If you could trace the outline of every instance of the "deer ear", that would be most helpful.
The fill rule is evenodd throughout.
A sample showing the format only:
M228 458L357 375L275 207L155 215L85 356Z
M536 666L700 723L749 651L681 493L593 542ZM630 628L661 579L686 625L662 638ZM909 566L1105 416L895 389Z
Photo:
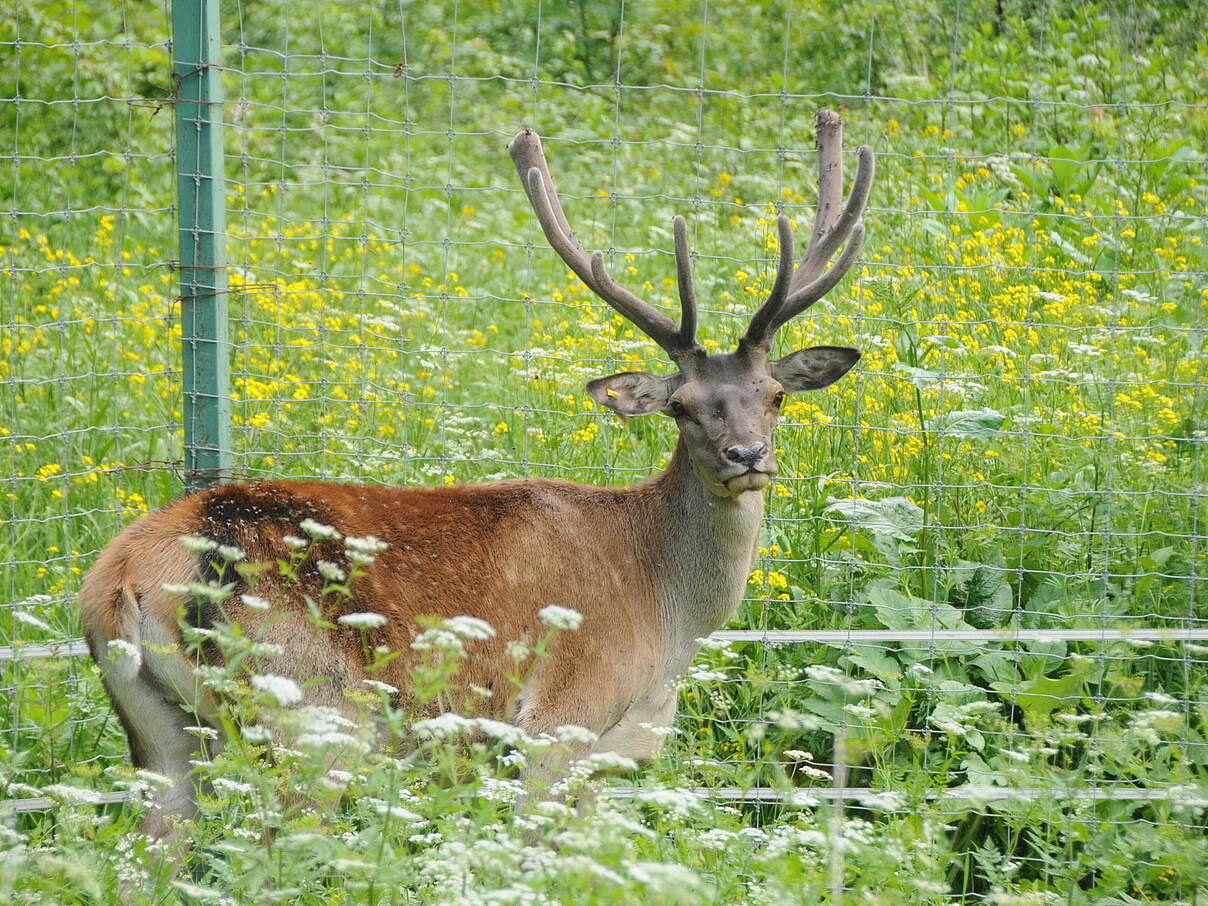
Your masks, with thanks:
M849 371L860 358L861 353L855 349L844 347L820 346L798 350L772 363L771 368L772 375L789 392L820 389L833 383Z
M587 385L587 391L595 402L625 416L647 415L661 411L666 407L671 395L684 380L680 372L667 376L657 376L642 372L625 372L590 381Z

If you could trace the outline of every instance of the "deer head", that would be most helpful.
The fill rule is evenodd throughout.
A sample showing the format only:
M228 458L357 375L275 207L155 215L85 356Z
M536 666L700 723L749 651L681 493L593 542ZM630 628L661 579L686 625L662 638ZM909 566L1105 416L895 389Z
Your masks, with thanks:
M679 369L668 376L628 371L594 380L586 386L593 400L627 417L661 412L675 418L694 472L705 488L721 498L764 489L777 469L771 436L787 393L824 388L844 375L861 356L854 348L827 346L800 349L780 359L770 360L771 343L779 328L823 297L849 270L863 244L862 216L873 180L874 155L867 146L857 149L858 174L845 204L842 198L842 125L839 115L824 109L817 116L819 191L814 228L807 250L795 266L791 223L785 214L778 217L779 263L775 284L733 352L710 354L696 341L697 311L684 218L674 219L675 256L682 313L679 326L661 312L618 284L606 270L602 251L588 255L570 229L551 178L538 135L528 129L518 134L508 148L543 230L552 247L587 287L656 342ZM843 250L829 270L827 265L842 246Z

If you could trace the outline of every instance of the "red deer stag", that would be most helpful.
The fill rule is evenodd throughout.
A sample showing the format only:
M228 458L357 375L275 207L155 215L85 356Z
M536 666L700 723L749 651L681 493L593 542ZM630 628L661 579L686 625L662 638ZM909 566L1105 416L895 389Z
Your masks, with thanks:
M605 488L533 478L452 487L404 488L296 481L225 484L191 494L137 520L108 545L83 582L79 597L88 644L125 731L135 764L176 780L144 818L143 832L162 837L170 819L194 815L196 794L189 770L199 744L187 727L201 721L220 727L216 702L200 687L178 623L238 622L247 634L282 646L272 668L302 685L305 703L351 712L345 693L368 677L363 631L372 645L407 653L421 615L480 617L496 629L495 638L474 642L458 679L497 692L485 709L535 735L572 723L598 734L594 748L648 761L663 739L649 730L674 720L677 679L695 657L699 640L726 622L743 598L764 511L763 491L777 470L771 436L786 393L824 388L846 373L860 356L853 348L823 346L798 350L778 360L769 357L775 331L834 288L856 258L864 235L861 219L873 178L874 155L862 146L851 196L842 201L841 119L824 110L818 116L819 198L811 241L796 267L789 219L779 216L779 266L774 286L732 353L708 354L696 340L697 312L684 219L673 221L681 315L680 325L614 281L599 251L589 257L568 226L536 134L525 129L510 143L510 152L549 243L585 285L659 344L678 369L669 375L628 372L592 380L586 387L593 401L628 417L663 412L676 420L680 438L667 471L629 487ZM337 542L318 542L292 586L263 574L256 593L275 602L267 613L235 594L221 604L189 599L179 589L214 569L181 542L190 535L242 549L248 563L279 561L306 519L332 527L344 536L375 536L388 545L352 584L348 611L376 611L386 622L371 629L317 629L308 618L305 595L319 599L321 558L340 564L345 549ZM551 656L535 666L517 695L506 687L514 665L504 641L532 639L541 632L538 612L556 602L582 614L580 628L557 637ZM399 704L407 703L407 656L372 675L399 688Z

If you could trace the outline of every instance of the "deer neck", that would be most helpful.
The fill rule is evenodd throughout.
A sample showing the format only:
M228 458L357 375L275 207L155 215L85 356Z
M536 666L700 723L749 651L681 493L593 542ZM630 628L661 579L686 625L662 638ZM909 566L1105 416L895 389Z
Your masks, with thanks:
M652 481L653 503L662 511L647 524L659 536L650 539L650 550L655 553L654 572L664 623L671 641L696 649L695 639L705 636L727 622L742 601L755 554L764 512L764 493L751 491L730 499L710 494L697 477L681 439L668 469Z

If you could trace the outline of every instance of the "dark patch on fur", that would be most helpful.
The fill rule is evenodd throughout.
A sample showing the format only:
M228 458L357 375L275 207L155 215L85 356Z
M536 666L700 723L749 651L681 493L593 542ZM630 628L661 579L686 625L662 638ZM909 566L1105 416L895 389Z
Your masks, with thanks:
M230 531L231 526L249 526L265 522L294 529L307 517L327 524L330 517L327 509L310 500L298 497L282 484L255 484L250 485L224 485L206 493L201 503L201 514L207 532L215 536Z
M308 518L326 524L333 523L329 507L297 493L287 485L275 483L221 485L201 494L199 535L222 545L242 550L250 562L272 561L283 553L265 547L274 543L281 533L302 534L300 524ZM200 582L219 585L233 584L232 596L247 591L247 586L235 568L216 553L210 552L198 558L197 578ZM196 597L191 603L188 618L191 625L207 629L228 620L222 605ZM201 657L208 662L218 662L219 654L214 643L206 642L201 647ZM313 564L300 570L301 579L313 582L317 576ZM335 556L325 557L338 562ZM319 556L329 554L325 550Z
M220 587L233 583L232 595L236 595L245 590L243 583L233 566L215 552L200 554L196 559L196 577L200 583ZM221 604L201 595L192 595L188 600L185 610L185 620L190 626L200 629L213 630L216 625L228 621ZM218 664L223 662L219 648L212 639L204 639L195 645L199 663ZM229 531L200 534L216 544L237 547Z

